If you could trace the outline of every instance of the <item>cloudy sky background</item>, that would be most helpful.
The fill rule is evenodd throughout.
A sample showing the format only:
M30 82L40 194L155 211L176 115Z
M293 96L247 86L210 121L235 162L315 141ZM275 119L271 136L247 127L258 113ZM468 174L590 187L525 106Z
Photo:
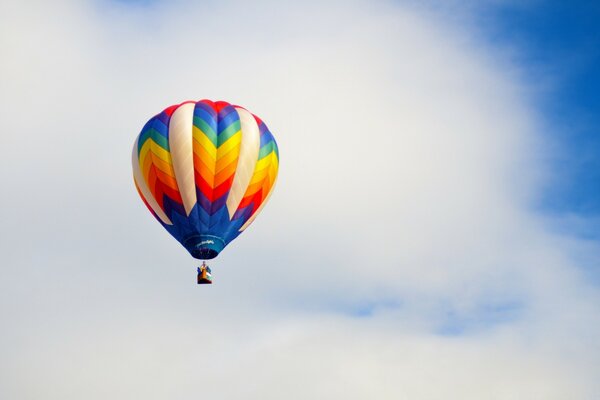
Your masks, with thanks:
M548 4L539 0L523 6L508 2L449 2L335 1L295 4L280 2L98 1L0 1L0 108L3 117L1 169L0 294L0 397L8 399L188 399L192 396L222 399L340 398L347 399L591 399L600 396L600 251L598 174L597 116L587 112L599 99L584 92L598 82L581 78L599 55L558 40L547 42L554 50L541 50L533 38L565 14L584 28L590 14L537 13ZM270 202L253 225L213 263L215 284L208 288L195 286L196 261L155 222L139 199L131 178L130 149L145 120L172 103L201 98L222 99L244 106L264 119L279 142L281 161L279 181ZM524 24L533 13L548 19ZM573 43L584 43L574 30Z

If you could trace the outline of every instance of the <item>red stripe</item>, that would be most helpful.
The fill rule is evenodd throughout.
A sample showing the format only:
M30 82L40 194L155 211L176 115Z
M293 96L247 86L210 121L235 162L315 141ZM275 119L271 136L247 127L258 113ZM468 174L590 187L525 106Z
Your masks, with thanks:
M180 105L173 105L167 108L162 112L164 112L170 117L179 106Z
M214 102L210 100L206 99L204 99L200 101L200 102L209 106L214 110L216 110L216 107Z
M233 181L234 175L232 175L225 181L221 184L215 188L214 194L214 198L217 199L227 193L230 189Z
M183 202L179 192L174 190L168 186L166 185L161 184L161 188L164 194L168 196L170 199L182 205L183 205Z
M258 190L260 191L257 191L253 198L252 202L254 203L253 206L253 210L251 215L255 213L262 203L262 189Z
M216 107L214 107L217 112L217 113L221 111L224 108L231 105L230 104L230 103L223 101L218 101L213 105Z
M179 204L183 204L181 196L179 190L173 189L170 185L165 182L165 179L169 179L172 178L160 170L161 169L156 168L155 172L157 176L158 181L166 194L173 200L179 203Z
M156 172L157 170L153 164L150 168L148 180L149 180L149 185L153 196L162 210L166 212L164 207L163 198L164 194L174 201L180 204L184 204L183 203L181 196L179 192L174 190L167 185L163 184L158 177Z
M196 170L195 172L195 179L196 185L200 190L203 195L210 201L212 202L214 198L213 197L213 189L200 175Z
M247 196L243 198L238 207L238 209L240 209L248 206L252 201L253 196Z
M153 165L152 164L148 173L148 184L150 191L157 202L158 202L160 207L162 208L162 201L157 195L159 188L157 184L158 182L157 183L156 173Z

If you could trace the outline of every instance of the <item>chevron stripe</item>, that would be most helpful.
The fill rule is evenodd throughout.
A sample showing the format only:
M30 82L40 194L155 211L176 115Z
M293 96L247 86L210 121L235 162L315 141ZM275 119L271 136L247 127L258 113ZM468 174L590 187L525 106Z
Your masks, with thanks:
M231 163L221 170L215 175L215 180L214 184L218 186L222 185L224 182L230 179L233 179L235 173L237 168L237 164L235 162L231 162Z
M258 155L259 159L255 166L254 172L243 197L235 213L231 220L242 219L243 224L239 231L243 231L254 219L259 213L273 189L278 171L278 151L276 143L272 135L268 130L265 124L257 118L257 121L261 135L260 139L261 145Z
M197 102L191 101L168 107L145 124L134 145L132 159L136 189L148 209L161 223L165 229L186 247L195 258L211 254L206 252L201 241L208 236L221 243L211 249L217 254L226 245L250 225L264 206L272 193L277 176L279 164L278 148L272 135L261 120L243 108L220 101L201 100Z
M259 127L253 115L245 109L236 106L240 121L242 133L241 140L239 157L234 174L234 179L228 196L227 203L230 219L232 219L238 207L249 184L258 159L260 147L260 132Z
M272 185L271 188L261 204L258 208L259 209L254 210L250 216L246 221L240 228L239 231L240 233L244 231L255 219L260 213L265 205L266 205L271 196L272 195L276 179L275 177L275 180Z
M171 221L158 204L151 193L141 171L138 156L138 140L135 141L132 153L132 159L134 182L143 201L160 222L167 225L172 225Z
M208 101L197 102L194 112L192 135L193 139L194 163L198 202L204 210L211 216L217 213L223 206L226 199L220 199L227 195L231 187L237 164L242 134L239 117L232 106L224 102L213 103Z
M149 121L143 129L138 142L138 160L141 172L150 192L156 203L167 216L171 216L171 212L175 210L180 210L183 203L175 175L169 148L167 123L169 122L169 116L164 112ZM168 110L172 113L177 107Z

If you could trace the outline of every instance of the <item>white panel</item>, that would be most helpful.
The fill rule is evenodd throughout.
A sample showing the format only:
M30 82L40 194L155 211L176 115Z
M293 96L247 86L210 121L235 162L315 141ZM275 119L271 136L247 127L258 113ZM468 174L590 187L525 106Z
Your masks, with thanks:
M193 118L195 103L186 103L179 106L171 116L169 124L169 144L173 167L177 183L182 199L185 210L188 216L195 205L197 201L194 174L193 151L193 138L192 134Z
M172 225L171 221L163 211L160 207L151 193L141 171L139 163L138 154L138 139L137 137L133 147L132 156L132 163L134 179L143 195L146 201L151 208L161 220L164 223L168 225Z
M236 170L230 191L226 202L230 218L234 215L243 197L252 178L257 161L260 149L260 134L258 125L252 114L243 108L235 107L240 119L242 136L240 147L240 152Z

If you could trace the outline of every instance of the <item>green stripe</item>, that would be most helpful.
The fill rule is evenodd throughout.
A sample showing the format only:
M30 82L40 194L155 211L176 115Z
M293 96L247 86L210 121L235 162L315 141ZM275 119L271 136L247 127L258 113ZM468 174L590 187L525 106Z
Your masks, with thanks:
M138 140L138 157L140 153L144 143L150 138L150 135L147 130L140 134L140 136Z
M203 119L196 116L194 116L193 120L194 126L195 126L203 132L208 139L212 142L215 147L217 147L217 136L211 126L206 123Z
M259 153L258 160L259 160L265 157L271 153L273 149L273 143L272 141L268 143L261 148Z
M144 132L140 137L143 141L140 140L138 143L138 157L140 153L143 146L147 141L151 139L158 145L166 151L170 152L168 141L164 136L154 129L150 127L150 129Z
M240 131L241 127L240 120L235 120L237 121L232 122L227 128L220 132L219 137L219 146L224 143L231 137L235 134Z
M155 129L151 128L150 130L150 134L153 140L161 147L165 150L168 151L170 150L168 142L168 139Z

